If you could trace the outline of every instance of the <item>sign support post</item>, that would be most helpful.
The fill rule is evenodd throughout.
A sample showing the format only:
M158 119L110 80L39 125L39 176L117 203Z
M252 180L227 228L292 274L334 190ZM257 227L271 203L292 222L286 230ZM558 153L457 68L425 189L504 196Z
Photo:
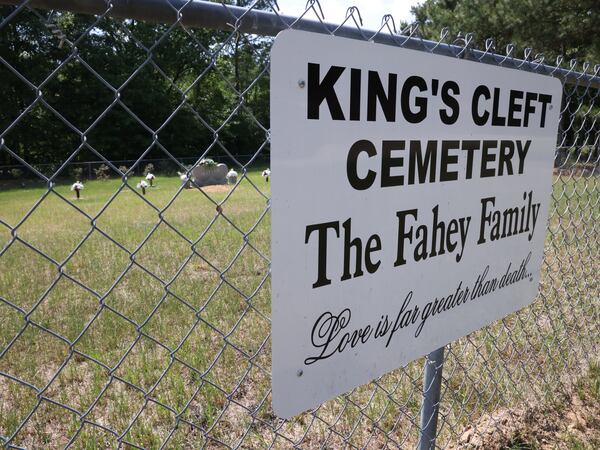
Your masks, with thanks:
M419 450L429 450L435 448L441 389L442 376L444 357L444 346L428 354L425 364L423 391L423 397L420 424L420 430Z

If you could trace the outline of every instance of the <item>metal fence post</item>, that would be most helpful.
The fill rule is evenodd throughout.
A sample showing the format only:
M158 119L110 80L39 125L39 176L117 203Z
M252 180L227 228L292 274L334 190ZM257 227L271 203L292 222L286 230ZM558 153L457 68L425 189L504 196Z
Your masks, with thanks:
M423 391L423 397L420 422L420 429L419 450L427 450L434 449L437 431L437 424L438 418L444 354L444 346L428 354L425 364Z

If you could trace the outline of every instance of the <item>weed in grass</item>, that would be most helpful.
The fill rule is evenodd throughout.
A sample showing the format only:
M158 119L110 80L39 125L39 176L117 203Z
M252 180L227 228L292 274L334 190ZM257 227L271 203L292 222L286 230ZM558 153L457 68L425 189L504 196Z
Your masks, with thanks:
M501 449L504 450L535 450L538 448L536 445L529 442L526 439L519 435L517 435L511 439L511 440L506 446Z

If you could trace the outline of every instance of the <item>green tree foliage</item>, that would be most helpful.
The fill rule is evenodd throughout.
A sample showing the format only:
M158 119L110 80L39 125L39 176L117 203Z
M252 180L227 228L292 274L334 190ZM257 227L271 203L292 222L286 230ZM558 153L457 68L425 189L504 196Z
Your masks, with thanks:
M552 65L560 54L567 63L572 59L600 64L600 41L597 36L600 25L600 1L596 0L425 0L422 4L412 9L417 21L421 24L420 31L424 37L434 40L439 38L440 30L447 26L451 37L470 32L474 33L475 47L485 48L485 41L489 36L495 40L497 52L504 53L508 44L514 44L514 56L522 59L524 48L533 48L532 57L543 53L546 62ZM565 86L561 128L564 133L560 139L564 147L571 147L569 151L579 161L591 161L597 157L600 128L594 117L600 112L585 86Z
M0 29L0 55L7 64L0 63L0 132L11 127L4 137L6 145L31 164L62 162L78 148L84 148L76 160L96 159L91 148L110 160L135 159L148 150L147 158L163 158L166 151L177 157L201 157L207 149L209 157L222 158L224 154L247 155L255 153L266 141L266 130L269 126L269 90L268 61L272 39L229 31L205 30L57 12L32 11L25 8ZM436 39L444 26L455 36L458 32L475 32L477 46L481 47L487 37L495 38L499 52L509 43L515 43L518 57L526 46L545 53L547 62L562 53L566 59L577 58L600 62L600 41L596 37L600 19L600 2L593 0L427 0L413 9L424 37ZM62 45L48 24L55 24L69 40ZM0 20L13 12L15 7L0 6ZM0 152L0 164L15 163L6 152ZM250 0L230 0L237 6L248 6ZM269 8L266 0L254 7ZM569 106L574 111L578 110L579 102Z
M92 148L109 160L135 159L148 150L148 158L164 158L166 150L176 157L201 156L208 148L212 157L222 156L227 152L236 155L254 154L265 141L268 127L268 54L271 41L262 38L221 31L193 29L128 20L122 20L64 13L46 14L42 19L32 11L24 10L0 30L0 55L9 66L0 63L0 83L2 87L0 115L0 133L21 117L4 137L7 145L21 157L32 164L64 161L75 150L83 145L79 160L94 158ZM48 23L55 24L69 40L62 45L48 27ZM13 7L1 6L0 19L14 11ZM11 164L7 153L3 152L0 163Z
M524 47L531 47L536 52L543 52L547 59L562 55L567 59L576 58L583 60L600 61L600 41L596 38L600 25L600 3L596 0L426 0L412 10L418 22L422 23L422 33L427 37L433 39L437 38L441 29L448 26L452 35L462 32L474 32L477 45L482 48L486 38L491 37L495 39L498 51L503 51L508 43L514 43L521 56Z

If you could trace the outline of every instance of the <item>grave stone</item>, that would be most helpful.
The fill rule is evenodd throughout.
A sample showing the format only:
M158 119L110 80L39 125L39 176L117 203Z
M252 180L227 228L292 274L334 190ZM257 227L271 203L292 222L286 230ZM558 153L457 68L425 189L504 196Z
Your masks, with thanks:
M196 185L200 187L211 185L221 185L227 183L226 176L229 168L224 164L220 163L215 166L211 166L200 164L191 171Z

